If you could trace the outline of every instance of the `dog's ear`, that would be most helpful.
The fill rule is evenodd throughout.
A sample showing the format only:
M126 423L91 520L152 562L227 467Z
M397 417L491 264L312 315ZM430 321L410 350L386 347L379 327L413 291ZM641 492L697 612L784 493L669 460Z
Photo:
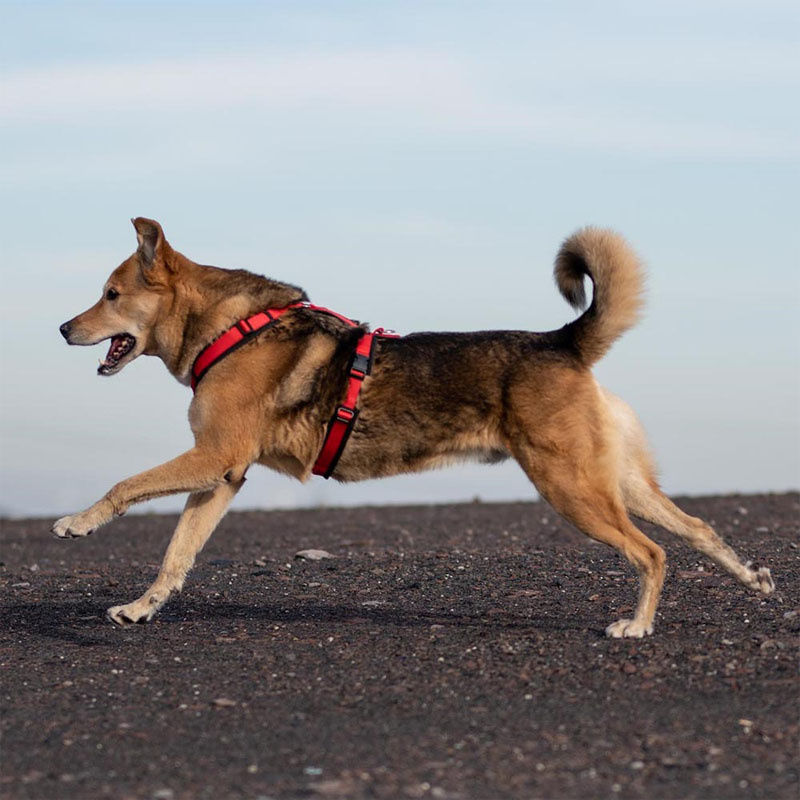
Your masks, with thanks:
M138 252L143 268L149 271L157 267L162 267L172 271L171 249L165 239L161 225L157 221L142 217L138 217L131 220L136 231L138 246Z

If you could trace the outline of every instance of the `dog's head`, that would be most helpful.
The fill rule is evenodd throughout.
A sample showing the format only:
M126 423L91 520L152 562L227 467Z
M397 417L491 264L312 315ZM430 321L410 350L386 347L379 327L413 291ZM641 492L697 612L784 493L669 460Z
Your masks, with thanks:
M97 373L106 376L113 375L143 353L155 352L154 331L157 319L172 295L172 283L175 272L174 253L165 238L160 224L153 220L139 217L132 220L138 241L138 250L113 271L103 287L103 294L99 301L89 309L60 326L61 333L70 345L93 345L110 338L110 346L105 359L100 362Z

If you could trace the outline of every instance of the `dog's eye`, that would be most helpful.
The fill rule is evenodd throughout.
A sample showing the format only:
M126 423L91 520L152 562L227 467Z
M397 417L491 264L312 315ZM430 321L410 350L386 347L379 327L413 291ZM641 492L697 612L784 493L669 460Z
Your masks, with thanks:
M109 288L106 293L105 298L110 301L115 300L119 296L119 292L113 288Z

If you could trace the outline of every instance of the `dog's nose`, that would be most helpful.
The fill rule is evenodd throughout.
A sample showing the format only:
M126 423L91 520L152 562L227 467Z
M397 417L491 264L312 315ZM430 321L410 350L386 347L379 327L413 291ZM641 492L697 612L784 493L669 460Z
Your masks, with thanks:
M61 325L59 329L63 337L68 340L70 332L70 322L66 322Z

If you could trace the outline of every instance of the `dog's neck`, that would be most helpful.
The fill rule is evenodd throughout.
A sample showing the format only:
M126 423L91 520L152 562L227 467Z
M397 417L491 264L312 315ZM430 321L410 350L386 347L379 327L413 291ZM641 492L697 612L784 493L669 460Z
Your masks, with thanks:
M168 322L155 331L153 346L150 352L159 356L173 376L184 385L190 385L192 364L203 349L238 321L267 308L281 307L308 298L302 289L241 270L230 270L198 265L177 254L182 261L175 284L170 307L166 315Z

